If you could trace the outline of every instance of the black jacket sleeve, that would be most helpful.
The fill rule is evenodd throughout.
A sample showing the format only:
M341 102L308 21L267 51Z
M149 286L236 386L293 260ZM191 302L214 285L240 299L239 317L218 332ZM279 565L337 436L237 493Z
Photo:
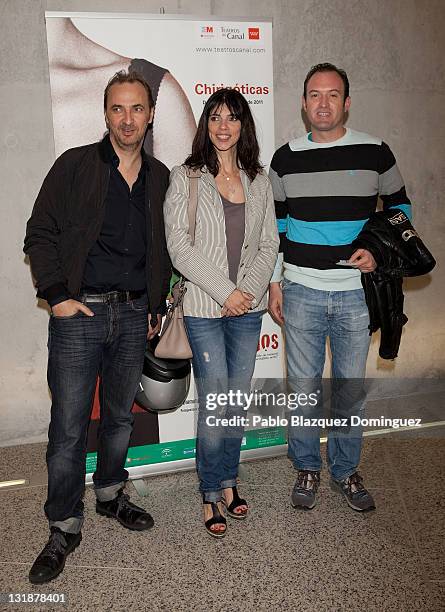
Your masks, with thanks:
M149 284L149 305L151 314L164 314L166 311L166 298L169 292L172 269L171 261L168 252L166 243L163 206L165 197L169 183L169 172L166 166L157 159L149 157L150 167L149 191L151 200L151 216L153 227L153 239L152 252L153 260L151 264L151 276Z
M62 270L59 254L59 241L64 218L67 198L67 188L70 183L70 179L67 171L66 154L62 154L56 161L45 178L34 205L32 213L27 225L24 246L24 252L29 256L32 272L38 291L37 295L46 299L51 305L68 297L67 280Z

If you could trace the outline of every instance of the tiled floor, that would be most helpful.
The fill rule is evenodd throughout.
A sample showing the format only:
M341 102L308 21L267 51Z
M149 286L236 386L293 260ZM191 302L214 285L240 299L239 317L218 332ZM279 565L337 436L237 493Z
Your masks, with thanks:
M242 491L251 505L251 514L246 522L229 521L228 537L218 542L204 532L195 476L192 472L149 478L149 497L139 498L132 485L128 485L134 501L149 508L156 521L155 529L145 533L128 532L116 523L95 513L93 490L86 491L86 518L81 546L68 558L65 570L56 580L42 587L31 586L27 578L30 565L46 540L47 529L41 508L45 498L45 485L0 492L1 511L0 592L33 593L66 593L68 606L7 606L3 609L126 611L284 611L318 612L347 611L444 611L445 604L445 438L441 436L416 438L395 434L384 438L366 438L363 452L362 471L377 503L377 511L366 514L353 513L341 497L329 489L327 473L323 472L318 504L312 512L295 511L289 504L289 493L295 475L289 461L283 457L242 464ZM44 444L0 449L0 479L24 476L37 483L44 468Z

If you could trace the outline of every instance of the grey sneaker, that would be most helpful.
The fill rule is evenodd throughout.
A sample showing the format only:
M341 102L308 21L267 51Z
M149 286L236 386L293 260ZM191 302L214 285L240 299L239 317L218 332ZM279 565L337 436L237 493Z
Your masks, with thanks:
M320 481L320 471L299 470L297 477L291 496L291 503L294 508L300 508L308 510L313 508L316 504L316 494Z
M357 511L363 511L374 510L376 507L373 499L370 493L363 485L363 479L357 471L347 478L341 481L331 480L331 488L342 493L350 507Z

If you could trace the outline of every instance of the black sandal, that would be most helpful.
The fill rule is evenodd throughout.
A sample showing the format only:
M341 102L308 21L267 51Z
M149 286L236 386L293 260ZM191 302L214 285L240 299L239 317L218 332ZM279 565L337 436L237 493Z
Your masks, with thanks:
M203 504L211 504L211 507L213 516L209 519L205 521L205 527L208 533L213 537L218 538L223 538L226 534L226 528L227 524L226 519L220 512L216 502L208 502L203 499ZM210 528L216 524L224 525L225 529L222 531L215 531Z
M246 518L248 511L248 505L245 499L240 498L238 494L237 488L238 487L234 486L232 487L233 499L229 506L223 496L222 502L226 508L227 513L230 517L241 520ZM234 511L241 506L246 506L247 508L239 513Z

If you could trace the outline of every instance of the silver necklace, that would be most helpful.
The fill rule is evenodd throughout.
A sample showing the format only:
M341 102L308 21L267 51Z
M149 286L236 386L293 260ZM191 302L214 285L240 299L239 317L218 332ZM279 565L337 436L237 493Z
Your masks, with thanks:
M239 174L235 175L231 178L227 173L223 172L222 173L223 177L228 183L227 188L228 186L228 192L232 197L236 192L237 188L236 184L230 183L231 179L235 179L239 178Z

